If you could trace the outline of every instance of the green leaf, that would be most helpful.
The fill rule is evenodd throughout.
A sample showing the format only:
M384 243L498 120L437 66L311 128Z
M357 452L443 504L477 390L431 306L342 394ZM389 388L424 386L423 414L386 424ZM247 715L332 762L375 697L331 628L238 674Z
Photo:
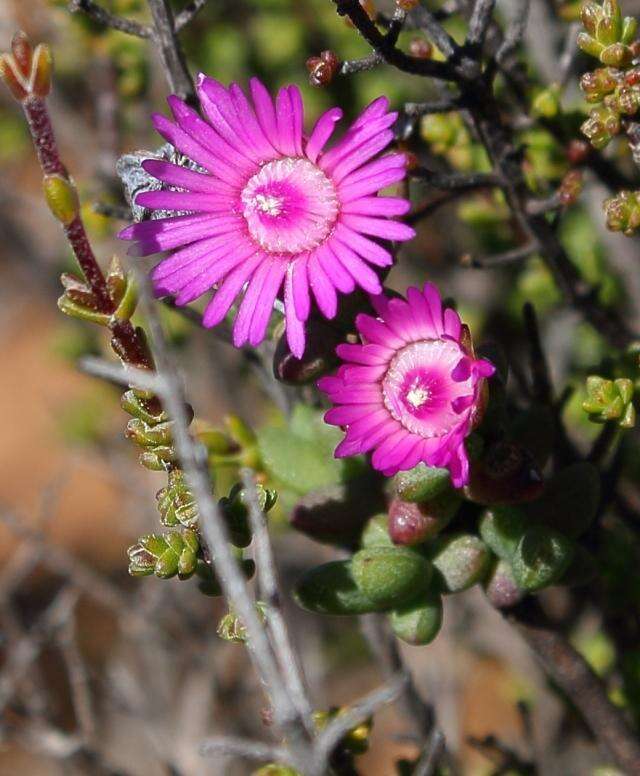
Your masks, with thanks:
M423 462L412 469L397 473L393 480L396 492L402 500L412 502L419 502L431 499L440 494L451 487L450 476L448 469L427 466Z
M504 506L502 507L494 507L485 511L480 520L479 525L480 534L483 540L498 557L507 560L511 559L520 540L527 527L527 521L522 511L515 507Z
M353 576L358 587L367 598L382 606L390 606L401 603L420 590L425 590L431 577L431 566L421 553L405 548L379 547L369 547L361 550L353 556L352 563Z
M573 543L565 536L554 530L541 526L532 526L523 536L518 544L512 560L512 566L515 579L519 587L529 591L536 591L548 586L559 580L570 564L574 550Z
M433 641L441 628L442 620L442 598L438 593L430 592L420 596L411 602L393 610L390 615L391 626L396 636L407 643L413 645L425 645Z
M380 604L374 602L363 593L356 583L352 571L351 562L346 560L330 562L314 568L306 572L296 587L294 594L295 599L302 608L312 612L331 615L355 615L384 610Z
M491 555L484 543L477 536L470 534L458 534L438 539L431 545L427 545L432 563L437 572L437 580L441 587L443 592L453 593L460 592L469 588L481 580L485 575L489 566Z

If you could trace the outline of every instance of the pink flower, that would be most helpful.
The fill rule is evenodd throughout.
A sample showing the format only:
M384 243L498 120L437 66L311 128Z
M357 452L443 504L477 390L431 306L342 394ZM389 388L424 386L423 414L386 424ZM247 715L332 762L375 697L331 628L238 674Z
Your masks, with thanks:
M372 465L387 476L412 468L420 462L449 469L454 487L461 487L468 482L469 466L464 441L478 415L484 379L496 371L489 361L475 358L468 330L454 310L442 308L441 298L434 285L427 283L422 292L416 288L408 288L407 300L382 296L371 298L379 318L364 314L357 315L356 326L365 344L340 344L336 352L345 362L334 376L322 378L318 384L335 406L326 413L325 422L346 428L346 436L335 451L336 458L373 451Z
M405 176L405 156L397 152L372 161L394 138L390 128L398 114L388 112L388 101L381 97L368 106L339 142L329 150L324 149L342 113L337 107L322 114L308 138L303 131L303 104L297 86L282 87L273 101L262 83L253 77L250 82L252 105L236 83L227 88L202 74L197 85L204 118L174 95L167 99L176 123L159 114L154 116L155 129L177 150L197 164L201 172L159 160L145 160L143 168L166 185L161 190L140 193L135 202L147 208L178 212L174 215L132 225L120 233L120 238L137 241L131 252L140 256L168 250L173 253L157 265L152 276L158 295L175 295L177 304L185 305L212 289L216 290L204 313L203 322L208 328L220 323L244 288L233 331L234 345L257 345L263 340L272 309L283 285L287 339L294 355L301 357L305 344L304 323L310 314L310 288L321 312L329 319L337 313L337 292L350 293L358 285L373 295L382 292L379 277L372 267L388 267L394 258L375 238L402 241L414 237L413 229L390 218L406 214L410 204L404 199L378 196L379 190L399 181Z

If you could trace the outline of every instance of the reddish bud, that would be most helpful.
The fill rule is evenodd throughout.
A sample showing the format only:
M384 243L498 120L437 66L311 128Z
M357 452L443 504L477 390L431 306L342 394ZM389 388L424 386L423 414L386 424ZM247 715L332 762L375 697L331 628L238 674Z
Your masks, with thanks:
M465 494L470 500L480 504L491 505L503 505L514 504L532 500L539 496L543 487L543 478L531 454L520 445L510 442L497 442L489 447L480 460L472 462L469 483L464 489Z
M583 178L582 173L578 170L571 170L563 178L558 191L559 199L563 206L568 206L574 204L581 194L583 186Z
M409 45L409 52L413 57L421 59L430 59L433 54L433 47L431 43L425 39L416 37L412 39Z
M21 31L17 31L14 35L11 42L12 53L16 64L23 76L27 77L30 76L33 51L29 40L26 34Z
M28 93L22 78L17 72L17 66L11 55L4 54L0 56L0 77L8 88L15 99L19 101L27 99Z
M580 165L586 160L590 152L590 146L587 142L577 139L572 139L566 148L565 152L568 160L573 165Z
M419 4L420 0L396 0L396 4L398 8L404 11L408 12L416 8Z
M309 80L312 86L327 86L332 80L339 68L340 62L335 53L329 50L321 52L320 57L312 57L307 60L306 65L309 72Z
M406 502L400 499L393 499L389 507L389 519L388 528L390 537L395 544L404 545L413 545L421 543L436 536L450 522L460 503L460 498L455 493L448 491L427 502L419 503Z

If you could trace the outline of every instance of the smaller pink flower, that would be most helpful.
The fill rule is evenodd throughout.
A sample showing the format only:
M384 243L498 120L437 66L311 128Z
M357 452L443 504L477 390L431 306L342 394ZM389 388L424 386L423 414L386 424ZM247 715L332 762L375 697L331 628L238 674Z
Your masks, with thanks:
M335 451L336 457L345 457L372 451L372 465L387 476L412 468L421 462L431 466L449 468L454 487L463 487L469 480L469 464L464 442L478 416L484 379L494 374L495 368L488 360L475 358L468 330L454 309L443 309L440 295L435 286L427 282L423 291L412 287L407 290L407 300L380 295L371 298L379 318L364 314L357 315L355 322L364 344L341 344L336 351L345 362L335 375L321 379L318 384L335 406L326 413L325 422L345 428L346 435Z

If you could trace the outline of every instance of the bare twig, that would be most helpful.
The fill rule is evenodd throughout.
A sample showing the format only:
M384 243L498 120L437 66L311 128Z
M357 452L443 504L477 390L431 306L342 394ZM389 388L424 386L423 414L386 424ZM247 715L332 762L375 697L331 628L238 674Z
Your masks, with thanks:
M71 13L83 12L84 13L98 23L122 32L136 37L148 39L153 36L153 32L151 28L129 19L114 14L108 11L93 0L69 0L68 9Z
M508 618L529 645L547 673L568 696L584 718L599 744L608 753L623 772L631 774L640 772L640 742L629 726L622 712L610 702L605 688L581 655L558 633L541 618L529 599L511 611Z
M492 173L440 173L421 167L410 170L409 174L413 177L421 179L428 183L431 187L444 190L467 190L487 188L504 187L504 181L500 176Z
M292 645L287 626L283 615L274 559L264 512L260 509L257 498L255 478L251 470L243 469L240 474L247 493L250 523L254 539L255 556L261 599L267 603L266 617L275 651L289 694L309 732L313 732L312 708L307 695L298 658Z
M308 772L314 776L321 776L325 771L327 762L331 754L340 741L349 730L365 721L378 709L396 700L402 692L407 681L407 676L403 674L397 674L386 685L373 691L347 709L342 713L334 717L318 737L315 744L312 765Z
M458 97L446 98L429 102L417 103L405 103L404 108L405 114L409 116L419 116L437 113L444 113L460 109L461 106Z
M290 762L289 752L284 748L274 746L266 743L229 736L221 736L205 740L201 745L199 751L202 756L208 758L222 755L232 756L259 761L271 761L286 764Z
M147 318L151 344L156 357L157 372L162 384L160 394L164 405L174 424L174 442L191 491L198 505L200 533L216 568L216 572L227 601L240 618L247 632L249 653L272 703L275 726L286 733L297 764L305 762L307 733L300 717L289 695L270 645L255 608L255 602L246 581L230 548L227 526L211 493L211 484L204 449L194 442L189 432L189 419L186 413L180 380L166 345L159 319L145 277L139 276L141 304Z
M185 56L177 36L175 22L172 9L168 0L147 0L152 15L154 28L154 37L159 47L163 68L172 92L189 102L195 102L195 95L193 81L188 70Z
M496 54L495 58L499 65L508 65L509 61L521 43L527 27L531 0L519 0L514 4L513 15L507 27L504 38Z
M413 772L413 776L433 776L438 766L444 751L445 743L445 739L443 733L437 729L434 729L431 734L415 767Z
M482 258L474 257L469 254L465 254L461 259L461 264L468 267L481 269L494 268L521 262L537 251L538 247L536 243L527 243L527 244L506 251Z
M481 46L486 36L489 25L490 25L495 5L495 0L475 0L469 24L469 31L467 37L467 43L474 46Z
M204 8L208 1L209 0L191 0L175 17L175 28L176 32L180 31L192 21L200 11Z

